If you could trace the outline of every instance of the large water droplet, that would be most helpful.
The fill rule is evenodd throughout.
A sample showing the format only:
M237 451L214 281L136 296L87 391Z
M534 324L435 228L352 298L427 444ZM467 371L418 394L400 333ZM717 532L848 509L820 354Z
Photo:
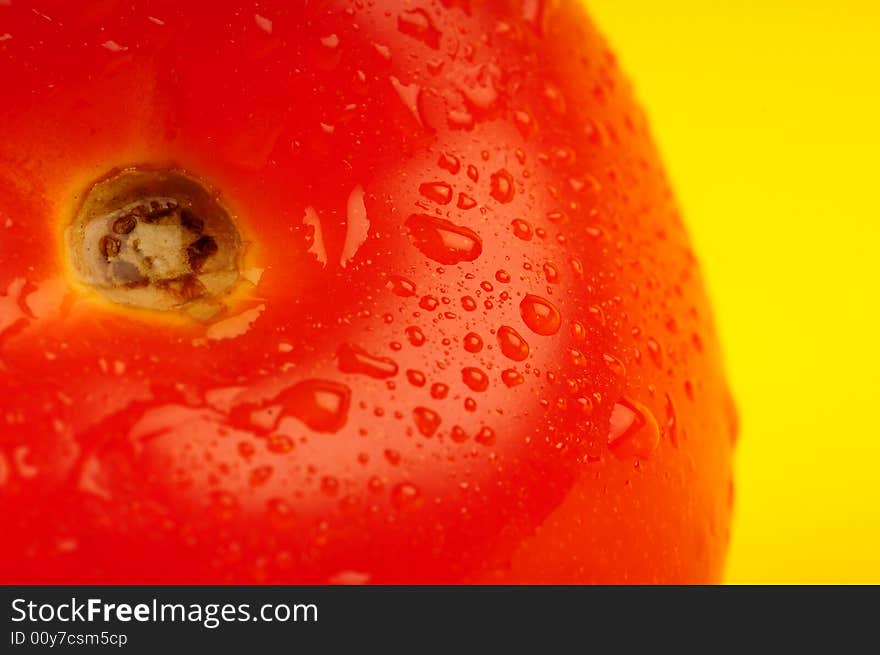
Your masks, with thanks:
M527 294L520 303L520 312L525 323L534 333L544 336L549 336L557 333L561 324L561 316L555 306L544 298L531 294Z
M364 198L364 189L358 184L352 190L347 202L347 223L345 240L340 258L340 265L344 268L355 256L357 252L367 239L369 232L370 222L367 216Z
M511 388L522 384L525 382L523 375L514 369L505 369L501 375L502 381L507 387Z
M474 437L475 442L485 446L489 446L494 445L496 438L495 432L489 426L483 426Z
M447 183L441 182L420 183L419 191L422 196L439 204L447 204L451 201L453 194L452 186Z
M301 421L316 432L335 432L342 428L347 420L351 397L351 390L345 385L327 380L311 379L299 383L282 392L277 399L288 413Z
M658 368L662 368L662 349L659 343L652 337L648 337L646 341L647 346L650 358Z
M502 354L515 361L523 361L529 356L530 350L528 343L525 340L516 330L509 326L503 325L498 330L497 337Z
M430 409L425 407L416 407L413 411L414 420L417 428L422 435L426 437L432 437L441 424L441 419L437 413Z
M482 350L483 346L483 342L481 337L477 334L472 332L466 335L463 342L464 349L468 352L472 353L476 353Z
M620 378L626 378L626 368L621 360L611 354L605 353L603 356L603 361L610 371L616 376Z
M341 372L362 374L379 379L394 377L398 371L398 365L390 358L371 355L361 348L352 344L343 344L337 349L338 365Z
M429 294L422 297L419 303L419 307L428 311L435 311L441 302L435 297Z
M614 404L611 413L608 436L608 443L611 450L616 456L621 458L633 456L644 459L648 458L656 447L660 437L658 424L652 412L644 405L634 400L626 398L622 398Z
M391 75L390 80L401 101L407 108L420 126L424 126L424 121L419 108L419 103L422 90L418 84L404 84L397 78Z
M523 219L516 218L511 223L514 236L525 241L530 241L533 237L533 233L531 225Z
M493 198L499 202L505 204L513 200L515 191L514 186L514 181L512 176L506 169L502 169L491 175L490 182L490 192Z
M266 442L267 449L271 452L277 454L285 454L291 452L294 447L294 442L289 436L282 434L272 434L267 437Z
M413 214L407 219L406 224L411 238L416 246L424 255L437 262L444 264L455 264L465 261L473 261L479 257L482 251L482 241L476 233L469 229L455 224L447 220L423 214Z
M424 334L418 326L408 326L405 331L407 338L411 345L418 347L422 346L426 340Z
M458 209L467 210L472 209L477 206L477 201L472 197L464 193L460 193L458 198L457 205Z
M405 277L394 275L390 275L386 286L391 292L401 297L410 297L416 295L416 286L414 282Z
M430 393L433 398L439 400L446 398L449 392L449 387L446 383L438 382L431 385L430 389Z
M453 174L457 174L460 169L460 162L458 158L451 154L447 153L442 153L438 159L438 166L448 171Z
M482 392L487 390L489 385L489 378L483 370L475 367L465 367L462 371L462 379L466 386L472 390L478 392Z

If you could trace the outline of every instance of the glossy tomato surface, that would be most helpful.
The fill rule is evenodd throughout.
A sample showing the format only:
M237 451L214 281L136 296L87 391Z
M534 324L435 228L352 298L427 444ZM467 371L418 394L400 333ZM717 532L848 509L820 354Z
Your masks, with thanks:
M735 416L699 271L640 109L607 46L574 2L430 0L212 2L0 0L0 522L0 582L145 583L718 582L729 536ZM74 275L64 234L90 186L120 168L184 170L213 190L232 214L241 236L240 279L211 317L132 308L105 300Z

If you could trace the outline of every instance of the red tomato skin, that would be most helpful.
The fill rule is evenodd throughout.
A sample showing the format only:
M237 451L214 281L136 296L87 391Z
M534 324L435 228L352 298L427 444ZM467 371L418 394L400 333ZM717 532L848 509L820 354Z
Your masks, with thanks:
M256 11L235 2L43 2L37 10L18 0L0 11L0 78L6 91L0 107L0 419L0 581L11 583L690 583L720 581L729 535L736 422L703 283L644 117L606 44L573 2L262 2ZM241 283L222 317L208 324L109 305L73 281L62 234L87 186L118 166L183 168L216 189L235 215L246 247L242 265L255 284Z

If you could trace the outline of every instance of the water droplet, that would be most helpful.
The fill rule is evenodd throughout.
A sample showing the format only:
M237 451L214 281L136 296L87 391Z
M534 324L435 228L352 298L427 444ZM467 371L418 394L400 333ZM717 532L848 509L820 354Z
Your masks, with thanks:
M419 191L421 195L439 204L447 204L452 200L453 192L452 187L448 183L442 182L433 182L429 183L422 183L419 187Z
M611 450L617 457L629 457L633 456L644 459L649 457L659 442L659 428L653 413L644 405L631 399L623 398L616 402L612 409L608 435L608 443Z
M439 305L439 301L434 296L430 295L426 295L421 298L419 303L419 307L428 311L432 311L436 310Z
M525 241L530 241L533 237L532 227L527 221L517 218L510 223L513 230L513 234L518 238Z
M677 425L677 420L675 408L672 400L669 394L665 393L665 400L666 426L666 431L672 444L676 446L678 442Z
M266 443L269 451L278 454L285 454L291 452L294 447L294 443L291 438L286 435L280 434L271 434L267 439Z
M467 397L464 402L464 407L468 412L472 412L476 411L477 407L476 401L473 398Z
M606 326L606 319L605 314L601 307L597 305L591 305L587 310L589 314L591 319L596 323L601 326Z
M338 479L332 476L325 476L321 478L320 488L323 493L330 496L335 496L339 490L339 483Z
M422 90L420 86L416 83L404 84L397 78L392 75L389 79L398 96L403 104L410 112L416 121L420 126L424 126L424 121L420 112L419 106L419 102Z
M578 341L585 341L586 337L586 329L582 323L578 321L572 321L571 332L573 338Z
M502 381L507 387L511 388L522 384L525 382L523 375L514 369L505 369L501 375Z
M650 358L658 368L662 368L662 349L660 345L653 337L649 337L646 341L647 346Z
M449 390L448 384L443 383L433 383L430 389L430 394L434 399L441 400L447 397Z
M514 181L512 176L506 169L502 169L491 175L490 181L491 195L499 202L505 204L513 200L515 191L514 186Z
M473 311L477 308L477 304L474 298L470 296L465 296L460 299L462 306L466 311Z
M272 34L273 28L273 21L259 14L255 14L254 19L257 26L267 34Z
M305 232L305 236L308 254L312 255L315 259L322 267L326 266L328 260L326 248L324 243L322 226L317 212L311 207L307 207L304 213L303 224L306 228Z
M377 43L373 43L374 48L381 58L389 62L391 58L391 53L390 48L384 45Z
M452 174L457 174L460 169L460 162L456 156L446 153L442 153L437 162L439 167L448 171Z
M533 130L533 121L531 116L527 111L521 110L516 110L513 114L515 125L524 138L528 138Z
M290 527L294 521L294 514L293 509L288 502L280 498L273 498L267 501L267 509L270 521L277 527Z
M458 198L457 205L458 208L464 210L468 210L476 207L477 203L475 199L468 195L464 193L460 193Z
M338 365L340 372L362 374L378 379L383 379L395 376L398 371L398 366L391 358L372 356L363 349L353 344L343 344L337 349Z
M489 386L489 379L485 372L478 368L474 367L465 367L462 371L462 379L466 386L472 390L478 392L482 392L487 390Z
M410 297L416 295L416 287L415 283L405 277L393 275L389 277L386 287L396 295L403 297Z
M331 34L321 38L320 41L323 46L332 49L338 48L340 42L339 37L335 34Z
M352 189L347 202L347 212L346 235L340 259L340 265L344 268L352 261L360 248L365 242L369 234L370 222L367 216L363 189L359 184Z
M425 375L420 371L412 369L406 371L406 376L409 382L414 386L418 387L422 387L425 385L426 381Z
M419 347L425 343L426 339L422 331L416 326L409 326L405 329L405 333L410 344L414 346Z
M521 335L513 328L509 326L503 325L498 329L497 337L502 354L512 360L517 361L523 361L528 358L530 351L529 345Z
M468 438L467 434L461 427L456 425L452 429L450 433L450 437L454 443L461 443L465 442Z
M495 278L497 282L504 283L509 283L511 279L510 274L506 271L500 268L495 274Z
M551 284L557 284L559 281L559 275L558 271L554 265L550 262L545 262L543 269L547 282Z
M424 503L420 490L416 485L407 482L396 485L391 492L391 498L393 506L400 511L412 511L420 509Z
M467 166L467 175L473 182L477 182L479 178L479 174L478 170L473 164Z
M565 97L563 96L562 92L558 87L551 83L547 83L544 87L542 95L543 98L552 111L561 116L565 114L567 109Z
M412 10L404 10L398 16L398 27L399 31L423 42L431 48L435 49L439 48L440 32L434 25L428 13L422 9L414 9Z
M430 409L425 407L416 407L413 411L413 415L416 426L419 432L426 437L432 437L441 424L441 419L437 413Z
M285 410L316 432L335 432L342 428L347 420L351 397L350 389L342 384L325 380L311 379L299 383L283 391L278 397Z
M397 466L401 459L401 455L396 451L392 449L387 449L384 451L384 455L387 461L393 466Z
M621 378L626 378L626 369L624 364L619 359L612 355L605 353L603 356L603 360L605 364L614 375Z
M523 299L520 304L521 315L526 325L535 333L544 336L549 336L557 333L561 324L561 317L555 306L547 300L536 295L528 294Z
M111 52L118 53L124 52L128 50L128 47L120 44L113 40L109 40L102 43L102 47Z
M471 332L466 335L463 342L464 348L467 352L474 353L480 352L483 347L483 341L481 337L475 333Z
M457 225L447 220L423 214L413 214L407 219L406 224L410 235L415 245L424 255L441 264L455 264L465 261L473 261L479 257L482 251L482 243L480 237L470 229Z
M496 438L495 431L484 425L474 437L475 442L485 446L489 446L494 445Z
M250 485L255 487L263 485L271 476L273 472L273 468L270 466L260 466L252 470L249 479Z

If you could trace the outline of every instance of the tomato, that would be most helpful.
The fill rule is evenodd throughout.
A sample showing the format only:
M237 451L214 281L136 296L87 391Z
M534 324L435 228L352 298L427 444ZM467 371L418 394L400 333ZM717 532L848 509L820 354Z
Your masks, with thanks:
M701 275L641 111L607 46L574 2L436 0L214 3L110 0L83 3L0 1L0 478L0 578L4 582L145 583L311 583L706 582L719 580L729 535L735 419Z

